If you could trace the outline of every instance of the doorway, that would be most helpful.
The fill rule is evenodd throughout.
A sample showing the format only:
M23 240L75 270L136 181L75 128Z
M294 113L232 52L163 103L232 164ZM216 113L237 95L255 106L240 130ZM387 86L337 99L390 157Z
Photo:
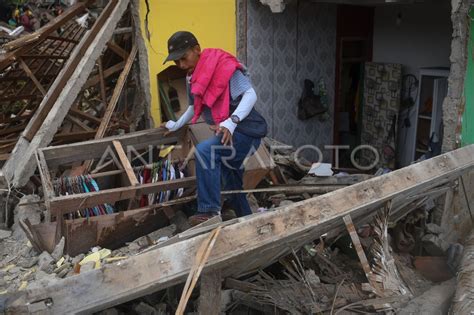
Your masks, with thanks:
M337 28L336 39L337 41L336 52L335 108L334 115L334 144L339 145L349 146L349 150L340 150L338 162L335 160L337 156L335 153L334 158L333 165L340 168L351 168L350 154L351 150L360 144L362 99L363 95L363 82L364 66L365 62L372 61L373 34L374 18L374 8L348 5L338 6L337 19Z

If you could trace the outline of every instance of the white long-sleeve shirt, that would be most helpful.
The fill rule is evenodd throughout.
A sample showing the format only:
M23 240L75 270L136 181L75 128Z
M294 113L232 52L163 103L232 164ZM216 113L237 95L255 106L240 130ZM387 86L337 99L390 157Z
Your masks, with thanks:
M257 96L255 90L251 88L245 91L239 104L235 110L232 114L238 117L240 121L246 118L250 112L253 108L257 100ZM166 128L171 131L175 131L181 128L191 120L194 115L194 105L189 105L187 109L176 122L174 121L168 121L166 124ZM224 127L229 130L232 135L237 125L229 118L219 124L222 127Z

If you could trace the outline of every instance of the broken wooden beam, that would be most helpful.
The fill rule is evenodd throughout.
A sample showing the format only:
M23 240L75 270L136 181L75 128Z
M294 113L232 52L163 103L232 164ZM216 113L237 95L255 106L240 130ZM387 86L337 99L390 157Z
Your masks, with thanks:
M100 204L109 203L115 203L116 201L125 200L152 193L191 187L195 186L196 182L195 177L190 177L186 178L178 179L169 182L165 181L131 186L108 189L94 192L77 194L73 194L66 196L53 197L49 201L49 208L52 215L59 216L64 214L71 213L83 208L87 208L96 206Z
M46 91L34 74L28 66L24 61L23 58L19 58L21 68L25 71L28 76L34 83L38 89L43 95L44 96L46 95Z
M118 3L118 0L111 0L103 10L91 29L81 41L74 51L74 56L72 56L64 68L64 69L56 79L47 96L33 116L23 134L24 138L31 142L36 133L37 133L48 114L62 93L65 86L71 78L74 80L73 76L77 69L83 70L78 67L83 58L88 57L94 61L98 58L92 58L87 52L91 46L95 48L93 44L105 23L110 18Z
M204 273L201 278L200 287L200 293L198 305L198 313L200 314L217 315L221 314L221 292L222 281L220 269L212 272L208 273Z
M67 164L73 162L81 162L88 159L96 159L101 158L104 154L113 147L112 140L119 140L121 144L126 150L127 154L135 152L130 150L137 150L169 144L177 143L179 138L183 132L178 132L168 136L164 136L165 130L161 129L149 129L119 136L113 136L101 139L92 140L81 143L75 143L67 145L62 145L51 147L47 147L40 150L44 152L45 159L51 168Z
M2 169L4 174L15 187L22 187L34 173L36 166L34 162L34 155L37 149L47 146L52 140L54 136L87 79L100 55L113 34L115 28L128 6L129 0L116 0L110 2L90 31L75 50L73 54L79 58L72 57L64 67L61 73L50 88L42 104L33 117L15 147L10 158ZM65 81L65 77L70 79Z
M343 219L351 239L354 246L362 268L370 285L372 289L376 295L381 296L381 294L377 286L374 281L373 282L371 277L372 273L367 257L363 249L358 235L351 217L349 214L345 216L344 215Z
M300 202L268 212L253 215L243 218L237 223L223 227L203 272L221 269L222 277L239 276L257 268L265 267L281 257L328 232L335 229L344 229L343 217L350 214L355 222L370 219L386 202L395 198L403 199L456 179L461 174L474 168L474 145L470 145L366 181L317 197ZM62 280L45 287L28 289L15 295L6 297L4 303L7 311L15 312L27 312L31 306L44 306L50 313L91 313L172 286L185 280L191 268L199 246L210 235L207 233L126 259L117 264L106 265L99 269Z
M96 134L95 139L100 139L104 137L108 126L112 117L114 111L119 99L126 82L126 80L131 69L137 53L138 47L134 45L127 60L124 68L118 79L117 83L115 87L110 101L106 109L104 116L98 129Z
M112 75L120 71L124 68L125 64L125 61L116 64L108 68L103 71L103 78L106 79ZM101 79L100 74L99 74L92 77L84 84L84 88L88 88L95 85L99 83Z
M92 217L69 220L64 220L65 248L65 253L74 256L89 251L92 246L101 246L102 248L115 249L142 236L168 225L169 221L162 210L148 209L135 209L111 214ZM36 236L35 240L39 240L41 245L40 252L44 251L53 252L55 245L55 233L51 232L56 230L56 222L45 222L39 224L30 226L30 229Z
M120 142L116 140L114 140L113 142L112 140L115 149L117 153L122 166L127 176L129 183L131 186L135 186L139 185L139 183L131 165L123 148Z
M107 43L107 47L123 59L126 60L128 59L129 53L121 47L115 43L111 41ZM132 50L133 52L133 49Z

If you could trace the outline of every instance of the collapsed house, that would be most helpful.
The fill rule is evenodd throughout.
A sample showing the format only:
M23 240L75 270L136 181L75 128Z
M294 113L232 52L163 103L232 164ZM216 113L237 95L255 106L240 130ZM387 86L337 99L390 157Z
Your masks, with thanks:
M453 0L450 17L448 4L433 2L434 18L425 17L424 28L437 22L436 56L412 58L421 51L406 44L406 54L393 55L393 45L407 39L421 40L413 18L432 3L395 7L373 0L360 7L321 1L236 1L238 56L248 64L261 101L257 106L270 123L270 136L285 143L268 138L247 162L243 191L225 191L221 194L246 193L252 198L253 215L241 218L217 218L191 228L186 220L195 207L194 146L211 134L202 122L171 134L150 127L151 104L158 96L163 119L173 119L184 110L185 89L184 74L172 66L156 73L148 73L160 56L153 47L153 15L155 3L119 0L100 5L92 1L78 2L37 32L6 43L0 60L2 100L2 168L7 194L4 221L13 225L13 238L6 232L1 264L0 308L8 313L88 313L106 310L115 313L182 313L196 310L201 314L236 313L242 309L256 313L291 313L418 312L451 311L456 314L471 311L473 300L471 277L472 237L462 242L472 226L473 146L468 144L470 103L462 95L470 60L467 56L469 2ZM330 146L322 152L324 162L334 163L328 167L335 176L323 177L311 163L318 160L293 148L310 143L321 148L330 143L352 148L369 143L381 157L371 168L354 170L354 161L365 167L374 158L365 152L354 158ZM323 110L316 114L297 104L304 79L313 80L312 90ZM11 203L8 198L24 187L39 193ZM89 26L75 21L87 12Z

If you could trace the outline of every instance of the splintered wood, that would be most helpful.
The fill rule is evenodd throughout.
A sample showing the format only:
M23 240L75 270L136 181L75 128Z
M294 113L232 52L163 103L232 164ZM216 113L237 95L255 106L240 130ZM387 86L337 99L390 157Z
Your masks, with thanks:
M401 278L392 256L390 247L388 243L387 227L388 225L389 212L388 207L381 213L377 214L372 225L375 231L374 244L371 250L371 254L373 262L372 267L369 263L350 215L345 216L343 219L352 241L368 282L363 288L374 293L379 297L403 296L412 297L411 293ZM381 309L390 308L390 304L374 304L375 309Z
M2 77L0 84L0 104L5 111L0 113L0 121L2 125L0 132L7 139L0 144L0 158L7 161L3 168L4 173L15 187L24 186L36 169L30 165L34 160L33 152L37 149L49 144L58 145L99 138L121 131L130 132L137 120L131 105L125 100L119 101L122 95L136 92L139 85L129 74L137 58L137 47L133 45L133 39L130 33L118 33L114 35L114 29L118 26L131 26L130 13L125 13L129 0L114 0L106 3L89 31L76 23L76 16L89 9L93 1L81 2L72 6L57 18L33 34L8 43L9 52L0 58L0 66ZM59 36L50 36L57 31Z
M242 218L238 222L222 227L203 272L219 268L223 277L236 277L246 274L250 271L265 267L324 234L331 231L344 229L343 217L349 215L356 222L364 222L374 216L388 201L398 197L410 198L435 187L455 180L461 174L474 168L474 145L470 145L381 176L317 197L293 204L273 211ZM13 312L27 311L30 304L38 301L53 300L53 304L48 306L51 313L63 313L94 312L186 281L186 277L193 268L193 260L198 254L200 245L209 238L209 232L140 254L123 260L118 264L108 264L97 270L62 280L40 288L33 288L6 301L6 310ZM390 304L402 300L404 296L395 296L373 301L359 301L357 305L369 303L380 305ZM392 209L396 209L397 205L392 205ZM263 226L266 233L261 233ZM334 283L332 289L336 292Z

